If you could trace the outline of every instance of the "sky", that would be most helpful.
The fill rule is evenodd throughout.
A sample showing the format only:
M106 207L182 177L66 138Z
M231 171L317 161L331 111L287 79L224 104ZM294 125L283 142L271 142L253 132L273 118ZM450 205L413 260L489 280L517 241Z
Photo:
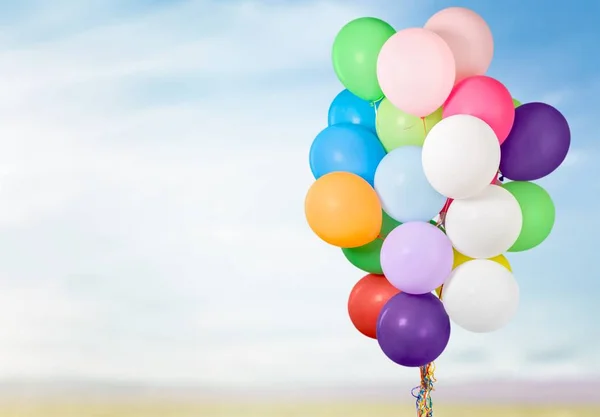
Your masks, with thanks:
M250 387L384 384L417 379L417 370L397 367L385 357L376 344L353 329L346 312L347 297L354 283L365 275L347 262L340 251L323 243L308 229L303 212L304 195L314 180L308 167L308 150L316 134L326 126L328 106L341 88L329 60L334 35L346 22L361 16L378 16L398 29L423 25L432 13L450 5L470 6L487 20L495 37L495 58L489 73L503 82L520 102L543 101L554 105L566 115L572 128L572 148L564 165L540 183L551 193L558 213L553 233L543 245L529 252L508 255L521 288L521 309L509 327L491 334L471 334L454 326L449 347L437 362L438 378L453 382L511 379L576 379L600 377L599 276L596 234L600 227L599 145L595 125L599 111L600 77L593 51L600 36L594 17L600 13L600 4L582 1L549 8L542 0L490 2L316 0L298 1L61 0L52 2L24 0L20 2L0 1L0 366L1 378L40 380L83 379L164 384L186 383L214 387Z

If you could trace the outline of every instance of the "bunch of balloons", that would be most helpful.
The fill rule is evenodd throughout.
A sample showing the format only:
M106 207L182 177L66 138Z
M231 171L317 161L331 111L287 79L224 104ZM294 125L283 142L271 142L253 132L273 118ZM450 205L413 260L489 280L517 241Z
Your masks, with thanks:
M520 104L500 81L485 75L493 57L494 45L491 31L482 17L470 9L451 7L434 14L422 28L395 29L380 19L369 17L353 20L342 28L335 39L332 54L334 70L345 89L331 102L328 127L319 133L310 149L310 166L316 180L306 195L305 214L311 228L323 241L341 248L348 261L368 274L355 285L348 302L349 315L356 328L366 336L377 339L382 351L395 363L409 367L424 367L439 357L449 343L451 322L473 332L492 332L506 325L517 312L520 291L504 253L530 250L544 241L552 231L556 211L550 195L534 181L549 175L565 160L570 144L570 129L564 116L553 106L539 102Z

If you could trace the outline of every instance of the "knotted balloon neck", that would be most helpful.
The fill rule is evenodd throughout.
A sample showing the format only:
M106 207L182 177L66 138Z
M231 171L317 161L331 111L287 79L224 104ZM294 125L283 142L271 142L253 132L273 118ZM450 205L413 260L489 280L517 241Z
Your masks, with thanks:
M433 413L431 393L434 389L434 384L436 381L434 374L435 366L433 362L421 367L420 366L421 381L420 385L412 389L412 394L416 399L416 403L417 417L432 417Z
M385 96L383 95L377 99L373 100L370 104L371 106L376 108L378 103L382 101Z
M375 113L375 117L377 117L378 105L383 99L385 97L382 95L381 97L371 102L370 101L370 106L373 107Z
M436 221L436 226L440 228L444 231L445 231L445 223L447 211L447 208L444 208L439 214L439 218L437 222Z

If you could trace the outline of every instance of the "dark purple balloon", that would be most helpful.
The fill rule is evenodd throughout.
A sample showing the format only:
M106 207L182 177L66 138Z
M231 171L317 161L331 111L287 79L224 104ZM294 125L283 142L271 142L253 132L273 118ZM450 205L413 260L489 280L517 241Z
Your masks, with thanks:
M521 105L515 111L515 119L511 132L501 147L501 154L500 171L504 177L517 181L531 181L545 177L559 167L564 160L570 147L571 135L568 123L564 116L556 109L548 104L536 102Z
M450 320L440 300L432 294L415 295L400 293L390 299L383 307L378 318L376 332L378 342L385 355L395 363L408 367L416 367L423 366L437 359L445 349L449 341L451 329Z

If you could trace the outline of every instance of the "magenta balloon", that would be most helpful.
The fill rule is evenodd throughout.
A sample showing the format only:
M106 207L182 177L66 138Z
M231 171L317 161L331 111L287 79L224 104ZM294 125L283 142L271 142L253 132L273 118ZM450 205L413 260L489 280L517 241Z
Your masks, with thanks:
M453 251L451 242L443 232L432 224L423 222L407 222L395 228L386 238L383 243L380 256L382 271L391 284L403 292L410 294L423 294L431 292L442 285L451 272L453 263Z

